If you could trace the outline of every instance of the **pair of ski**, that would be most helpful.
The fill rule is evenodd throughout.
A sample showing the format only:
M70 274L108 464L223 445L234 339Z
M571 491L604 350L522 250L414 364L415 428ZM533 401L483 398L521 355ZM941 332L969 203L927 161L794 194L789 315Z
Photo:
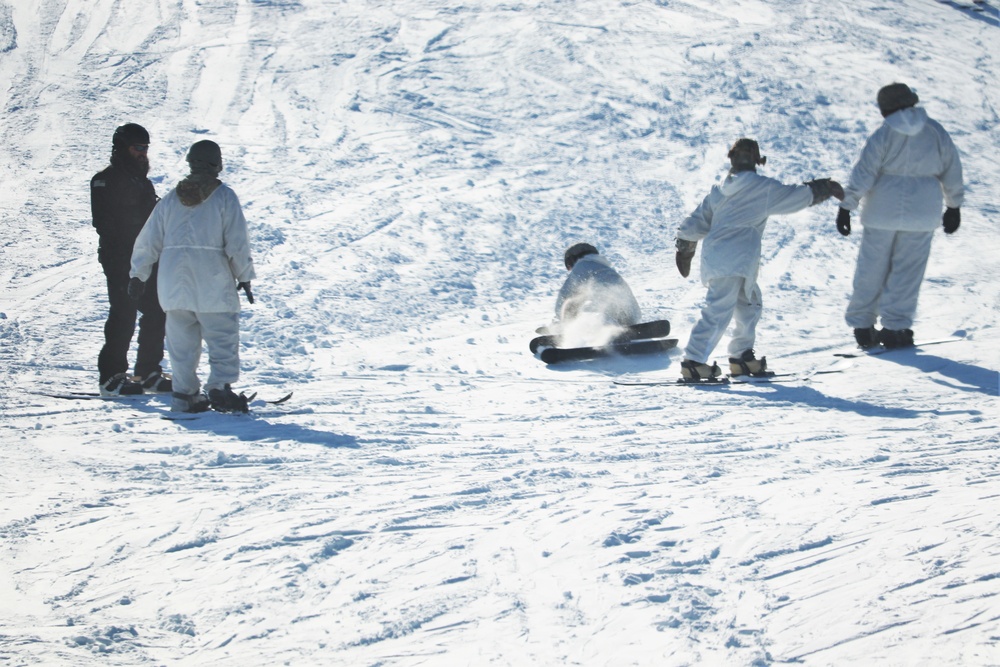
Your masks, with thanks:
M853 365L852 361L844 359L836 362L830 366L803 373L775 373L769 372L763 375L755 375L721 376L716 378L697 380L689 380L682 378L671 380L638 381L622 380L615 380L614 384L622 386L676 386L699 387L721 387L746 384L765 384L785 382L806 381L815 376L842 372Z
M529 350L547 364L555 364L572 361L583 361L614 356L629 356L658 353L677 347L678 339L665 338L670 332L669 320L656 320L627 326L605 346L590 346L566 348L559 346L561 336L557 333L549 333L544 327L538 332L547 332L531 340L529 344Z
M209 408L199 412L169 412L161 415L161 418L170 421L188 421L198 419L210 414L264 416L254 410L249 410L245 412L238 410L217 410ZM291 399L293 392L287 394L277 399L264 401L267 405L272 406L283 405ZM247 405L256 398L257 392L245 397Z
M161 394L150 393L127 395L106 396L98 392L80 391L69 391L67 392L30 392L35 395L67 400L87 400L126 401L146 398L157 395L167 395ZM270 405L280 405L285 403L291 399L293 392L289 393L277 399L269 400L263 401ZM255 392L246 398L248 403L256 399L257 393Z
M623 386L678 386L701 387L726 386L741 384L764 384L780 382L806 381L814 376L841 372L854 365L852 359L869 356L877 356L889 353L911 351L929 346L964 341L963 337L955 336L916 342L913 347L897 348L889 348L879 347L867 349L856 349L849 351L833 353L840 360L826 367L821 367L805 373L776 373L763 376L726 376L712 379L689 381L684 379L668 380L640 381L616 380L615 384Z
M951 336L942 338L926 340L915 342L913 346L889 348L878 346L866 349L858 348L850 351L834 353L834 356L845 358L855 358L867 356L877 356L889 353L898 352L904 352L929 346L963 341L966 338L958 336Z

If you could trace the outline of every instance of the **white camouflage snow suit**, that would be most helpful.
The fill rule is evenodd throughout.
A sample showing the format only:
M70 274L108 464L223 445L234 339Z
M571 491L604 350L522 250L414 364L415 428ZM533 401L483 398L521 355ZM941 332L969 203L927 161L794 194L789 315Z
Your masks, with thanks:
M874 326L879 315L884 328L892 330L912 329L920 289L929 256L934 230L941 224L942 202L949 208L960 208L964 195L962 169L958 153L948 133L920 107L909 107L890 114L868 140L850 176L840 207L852 211L861 204L862 240L854 279L853 292L846 314L847 325L859 329Z
M815 204L813 189L808 185L785 185L776 180L749 170L729 174L721 185L714 186L694 212L680 224L677 238L687 241L702 241L700 269L702 282L708 289L706 301L685 349L685 359L706 363L735 315L735 327L728 349L733 358L754 347L756 326L762 313L762 296L757 282L763 234L769 215L794 213Z
M640 322L641 316L640 307L628 285L603 256L596 254L588 254L577 260L559 292L555 307L556 320L565 323L569 322L583 313L595 313L600 315L604 324L624 326Z
M236 382L239 376L239 322L240 302L237 290L238 283L251 281L255 277L246 223L237 195L226 184L219 184L207 198L195 205L184 205L175 188L157 204L136 241L132 257L131 276L146 281L155 262L159 261L158 294L160 303L167 316L166 340L171 362L174 393L196 395L200 388L197 369L204 340L209 352L210 374L205 386L206 392Z

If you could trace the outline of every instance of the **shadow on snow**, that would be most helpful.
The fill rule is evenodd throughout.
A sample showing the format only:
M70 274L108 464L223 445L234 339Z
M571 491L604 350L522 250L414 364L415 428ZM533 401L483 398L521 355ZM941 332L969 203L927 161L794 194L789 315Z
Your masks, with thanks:
M1000 372L972 364L960 362L934 355L927 354L915 349L894 351L894 353L875 357L879 361L893 362L900 365L911 366L928 374L935 373L950 378L956 382L936 378L931 380L946 387L961 391L982 393L991 396L1000 396Z
M202 431L250 442L274 441L285 440L334 448L359 448L360 444L355 436L313 429L294 424L281 424L268 421L268 415L242 414L227 414L210 411L196 414L168 413L169 417L161 411L148 408L162 417L192 431Z

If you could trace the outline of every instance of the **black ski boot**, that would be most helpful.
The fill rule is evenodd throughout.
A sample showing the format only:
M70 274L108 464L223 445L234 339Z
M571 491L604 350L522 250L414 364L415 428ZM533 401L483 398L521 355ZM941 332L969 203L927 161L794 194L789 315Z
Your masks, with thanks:
M172 393L172 380L170 376L157 369L140 380L143 389L148 392L159 393Z
M880 346L879 331L873 326L865 328L855 328L854 333L855 339L859 347L865 350Z
M226 384L222 389L214 388L208 391L208 395L212 410L220 412L232 412L249 413L249 400L243 393L237 394L233 392L230 385Z
M883 328L879 333L879 339L882 345L887 349L905 348L914 346L913 331L909 329L893 330Z
M123 396L140 395L144 393L142 385L132 380L124 373L119 373L100 384L100 395L106 397Z

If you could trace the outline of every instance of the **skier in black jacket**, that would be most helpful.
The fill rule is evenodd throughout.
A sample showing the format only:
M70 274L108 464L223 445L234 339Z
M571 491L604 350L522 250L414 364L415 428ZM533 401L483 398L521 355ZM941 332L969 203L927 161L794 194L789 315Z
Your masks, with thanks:
M170 379L163 374L161 364L164 355L165 315L157 300L155 266L149 281L152 285L137 302L128 296L129 271L134 242L158 200L153 184L147 177L149 166L148 158L149 134L140 124L128 123L117 128L114 134L110 166L91 178L91 199L93 223L100 237L98 256L107 280L109 311L104 330L105 342L98 359L100 391L105 396L140 394L146 390L162 392L171 390ZM135 373L139 381L134 381L128 377L128 352L136 326L137 311L141 312Z

